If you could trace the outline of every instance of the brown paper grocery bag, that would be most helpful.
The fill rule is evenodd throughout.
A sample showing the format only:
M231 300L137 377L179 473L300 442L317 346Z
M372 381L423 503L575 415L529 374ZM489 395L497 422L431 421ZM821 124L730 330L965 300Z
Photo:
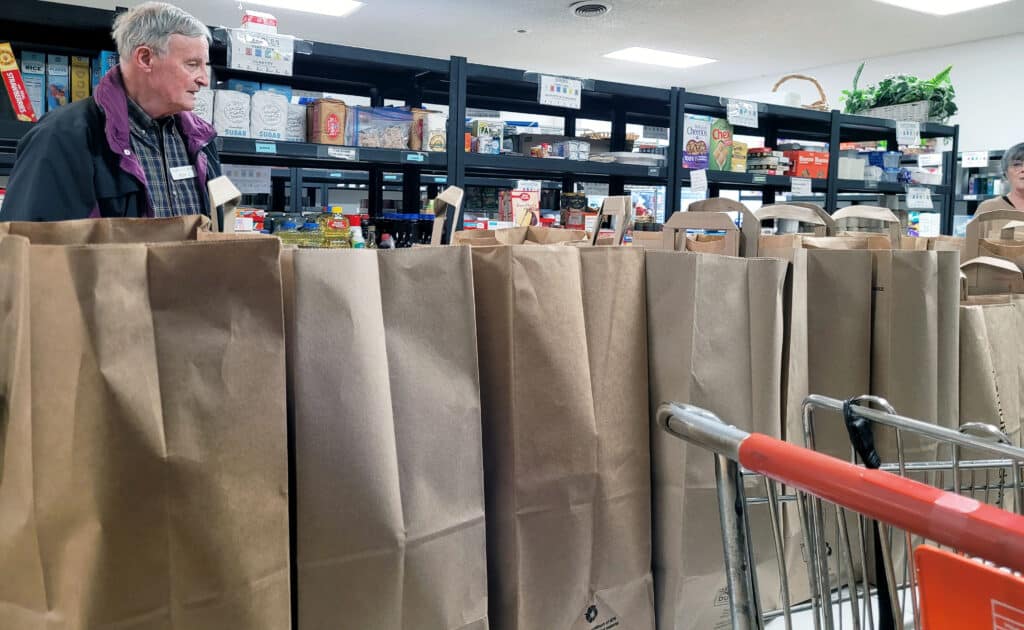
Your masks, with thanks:
M493 230L469 230L454 232L452 240L452 245L466 245L479 246L496 245L547 244L574 243L586 244L589 238L586 232L581 231L531 226L523 226Z
M644 352L643 251L630 249L547 246L499 246L472 248L480 360L486 482L491 624L501 630L590 630L597 627L654 628L650 566L650 491L646 392L644 388Z
M278 241L269 239L216 243L116 244L76 246L27 245L18 237L5 237L1 249L9 259L13 247L31 327L0 348L0 365L20 365L11 402L0 405L13 411L2 442L4 474L0 488L0 548L17 550L0 555L0 574L25 577L0 586L0 627L80 629L106 627L144 627L198 630L232 628L281 629L290 627L284 345ZM62 223L46 227L57 243L73 241L79 225L67 226L70 234L59 234ZM21 477L29 452L32 477Z
M1012 261L1019 267L1024 265L1024 242L1013 239L1015 222L1024 219L1024 211L1012 210L994 210L994 211L978 214L967 224L962 255L964 261L986 256L1006 259ZM1001 234L994 234L998 230L1002 230ZM1010 225L1010 229L1005 229L1005 225Z
M200 232L209 230L210 220L202 215L184 215L176 217L155 219L151 218L135 219L86 219L56 222L0 222L0 235L5 234L27 236L34 245L77 245L111 243L137 243L176 242L197 239Z
M787 267L783 260L751 259L656 250L647 250L647 289L652 416L659 401L690 403L713 411L730 425L782 437L783 293ZM655 425L651 435L654 478L654 567L659 630L696 630L729 625L730 611L724 569L720 526L711 452L682 442ZM749 513L761 592L770 597L779 593L779 578L767 506L758 506Z
M292 275L286 283L289 308L289 369L294 401L298 628L369 628L384 630L486 630L488 622L480 410L470 252L465 248L416 248L408 251L300 250L290 252Z

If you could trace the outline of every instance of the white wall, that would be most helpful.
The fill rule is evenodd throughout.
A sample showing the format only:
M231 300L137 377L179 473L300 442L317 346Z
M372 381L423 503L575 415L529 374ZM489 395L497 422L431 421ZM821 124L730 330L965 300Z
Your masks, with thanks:
M960 113L950 121L960 124L960 150L1001 150L1024 140L1024 117L1020 114L1024 105L1024 81L1017 64L1024 56L1024 33L1012 36L990 39L892 56L869 59L861 78L860 85L874 84L886 75L901 73L913 74L922 78L930 78L948 65L953 64L952 78ZM815 77L823 85L831 107L841 109L842 90L849 89L859 62L806 69L798 72ZM731 97L752 96L769 92L779 77L774 76L722 84L689 87L700 93ZM818 100L814 87L805 82L790 81L782 88L801 92L804 104ZM854 42L845 42L844 46L855 46Z

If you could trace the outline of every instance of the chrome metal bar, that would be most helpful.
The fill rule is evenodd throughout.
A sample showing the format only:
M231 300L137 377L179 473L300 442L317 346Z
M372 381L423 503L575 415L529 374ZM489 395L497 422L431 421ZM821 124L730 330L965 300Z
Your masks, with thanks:
M658 425L675 436L724 456L735 462L739 460L739 445L751 434L747 432L725 423L713 413L695 406L669 402L660 404L656 416Z
M742 517L743 509L742 486L743 482L737 463L722 455L715 455L715 471L718 493L719 506L727 583L732 615L732 630L755 630L761 628L761 620L755 613L750 572L756 570L756 566L751 566L748 562L748 541Z
M788 574L787 557L781 527L782 517L778 494L777 483L768 477L763 477L765 484L772 527L772 531L776 554L778 559L780 586L785 624L786 630L792 630L792 617Z

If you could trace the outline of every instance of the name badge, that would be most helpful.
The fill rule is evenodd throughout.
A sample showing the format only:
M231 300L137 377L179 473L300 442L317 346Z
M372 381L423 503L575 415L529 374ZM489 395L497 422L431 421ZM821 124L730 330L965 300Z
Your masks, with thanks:
M172 180L177 181L195 178L196 176L195 170L193 166L189 165L187 166L172 167L169 169Z

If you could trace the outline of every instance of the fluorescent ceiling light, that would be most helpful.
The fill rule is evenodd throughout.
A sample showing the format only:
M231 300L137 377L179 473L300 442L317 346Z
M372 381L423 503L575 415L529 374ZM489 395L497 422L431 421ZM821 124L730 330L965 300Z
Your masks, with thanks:
M940 16L945 16L965 12L1008 2L1010 0L875 0L880 2L919 12Z
M603 57L647 64L679 68L688 68L717 62L713 59L640 47L632 47L605 54Z
M264 6L318 14L334 17L343 17L347 16L363 6L364 2L356 0L243 0L243 2Z

